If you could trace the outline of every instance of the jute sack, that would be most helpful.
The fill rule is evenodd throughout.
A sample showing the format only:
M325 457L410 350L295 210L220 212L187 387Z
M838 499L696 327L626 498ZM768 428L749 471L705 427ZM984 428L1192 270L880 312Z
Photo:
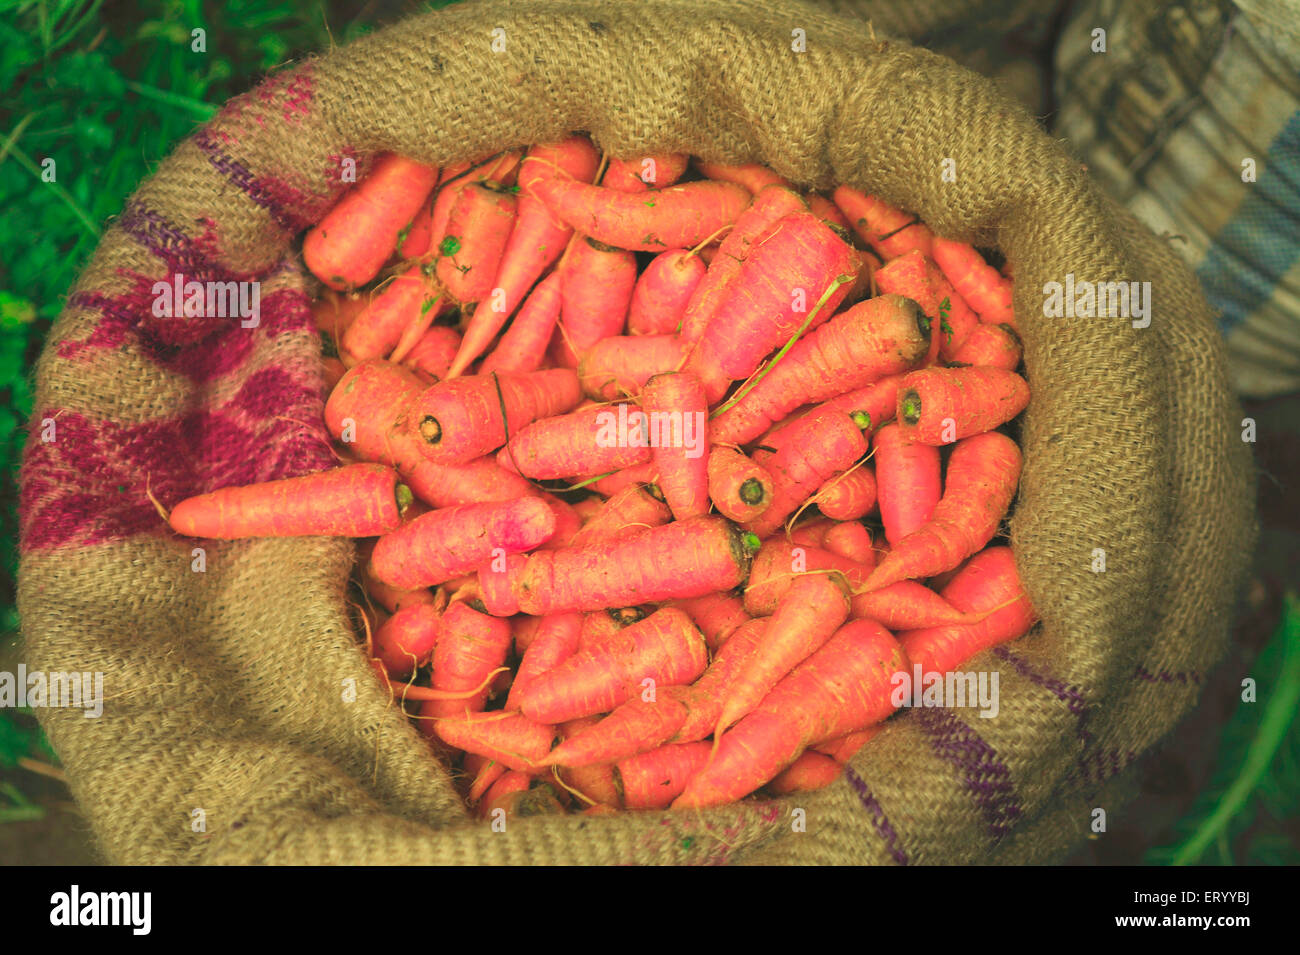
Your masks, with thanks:
M73 292L38 365L35 418L23 474L20 602L30 668L104 673L103 716L68 708L40 712L105 857L117 863L1042 863L1058 859L1087 834L1093 807L1118 808L1134 763L1195 703L1201 682L1224 648L1230 609L1255 531L1250 460L1224 376L1223 349L1193 279L1167 248L1104 198L1051 139L986 81L938 56L869 34L862 22L789 1L658 0L633 4L579 0L551 3L474 2L412 19L270 78L184 142L128 202ZM368 671L348 622L344 590L354 545L331 539L206 542L179 539L161 523L145 491L167 504L218 486L303 473L332 463L321 419L323 387L295 236L339 195L341 161L391 149L436 164L557 137L585 129L612 155L679 150L722 161L762 161L793 181L820 188L847 181L921 214L938 233L1001 248L1014 264L1032 400L1023 424L1024 474L1009 534L1042 627L969 665L1000 674L999 712L920 708L899 713L829 789L782 800L746 802L706 812L512 818L502 833L466 814L445 771ZM180 272L188 279L260 281L260 321L155 318L153 285ZM1150 326L1119 318L1045 318L1043 285L1076 280L1151 282Z

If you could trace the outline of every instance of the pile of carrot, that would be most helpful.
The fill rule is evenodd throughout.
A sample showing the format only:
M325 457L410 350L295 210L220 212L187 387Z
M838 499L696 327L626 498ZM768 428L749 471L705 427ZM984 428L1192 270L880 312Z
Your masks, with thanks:
M918 217L848 186L811 194L759 165L729 166L673 154L606 160L583 134L440 169L385 155L303 239L303 261L322 286L314 307L329 391L324 415L340 464L329 471L175 501L167 519L179 535L214 538L334 534L360 539L352 602L374 673L460 780L466 800L481 813L696 808L826 786L893 713L897 673L952 671L986 648L1021 637L1037 622L1002 533L1022 469L1014 422L1029 402L1007 268L969 245L935 236Z

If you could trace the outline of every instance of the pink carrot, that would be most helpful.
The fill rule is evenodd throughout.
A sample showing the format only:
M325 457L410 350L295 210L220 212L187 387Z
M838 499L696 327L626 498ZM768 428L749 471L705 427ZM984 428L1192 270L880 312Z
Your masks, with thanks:
M707 514L710 508L708 473L708 405L702 384L690 373L658 374L648 381L642 393L642 410L657 438L653 447L653 458L659 474L658 485L676 521Z

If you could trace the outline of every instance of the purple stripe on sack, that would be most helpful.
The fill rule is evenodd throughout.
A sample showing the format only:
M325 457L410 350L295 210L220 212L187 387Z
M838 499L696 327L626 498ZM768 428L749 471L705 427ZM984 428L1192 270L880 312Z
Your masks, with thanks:
M901 847L899 837L885 816L881 807L870 791L865 782L851 767L846 765L844 769L845 776L857 795L861 803L871 816L872 823L879 835L883 838L892 858L900 865L909 865L909 859L906 853Z
M923 707L916 710L918 720L929 736L935 753L955 767L963 777L968 791L983 814L993 836L999 839L1008 833L1022 814L1018 802L1009 770L993 749L967 725L945 710Z
M210 128L205 127L198 130L192 137L195 144L206 156L210 164L228 180L237 186L256 204L265 209L274 221L288 233L297 233L312 224L312 219L303 211L316 205L316 197L307 195L275 176L256 176L247 166L227 154Z
M336 464L322 420L321 397L314 383L298 381L285 369L272 366L252 374L229 402L219 408L195 411L180 417L126 426L77 413L45 408L33 416L32 431L22 468L20 508L20 551L25 553L66 544L91 545L160 529L164 523L146 495L146 488L168 508L186 497L227 486L278 479L325 469ZM52 420L51 440L43 439Z
M1200 684L1203 676L1197 671L1175 671L1161 670L1153 674L1140 664L1136 669L1135 676L1140 679L1151 682L1171 683L1175 682L1185 685L1191 683Z
M1021 656L1015 653L1005 646L999 646L992 649L995 655L1012 665L1019 674L1038 686L1049 691L1065 704L1071 713L1082 716L1087 706L1087 701L1078 688L1050 675L1039 672Z
M1130 750L1123 752L1114 748L1098 748L1079 756L1071 776L1075 781L1098 787L1117 775L1133 763L1138 755L1136 751Z

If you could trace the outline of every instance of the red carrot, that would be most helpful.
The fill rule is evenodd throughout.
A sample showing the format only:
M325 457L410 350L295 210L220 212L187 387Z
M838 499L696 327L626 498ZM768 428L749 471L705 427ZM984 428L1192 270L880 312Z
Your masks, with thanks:
M911 216L877 198L865 194L847 185L842 185L834 191L832 198L852 223L855 230L886 262L913 249L918 249L928 256L931 252L933 233L915 216Z
M786 795L796 792L819 790L834 783L843 772L841 764L831 757L808 749L788 767L771 780L766 788L775 795Z
M548 267L556 261L567 244L572 230L555 219L543 201L534 194L534 185L541 180L559 178L590 182L595 173L598 159L595 149L585 137L574 135L556 144L545 144L532 147L521 163L516 220L500 259L491 287L500 290L500 308L476 309L467 328L463 342L449 373L450 378L462 374L487 347L506 321L524 301L527 294Z
M876 431L884 424L893 419L896 408L897 390L904 376L901 374L888 376L862 388L843 394L822 403L814 408L815 413L836 410L851 414L860 413L867 416L870 431Z
M580 183L549 180L535 186L535 191L565 223L601 242L621 249L658 252L673 248L692 247L735 220L749 202L747 190L729 183L706 181L694 182L638 193L628 193Z
M395 613L405 607L417 604L436 605L437 601L432 591L427 588L418 588L414 590L406 590L390 587L374 578L369 572L368 563L373 552L374 540L360 541L357 550L357 569L361 584L373 601L390 613Z
M711 653L716 654L738 628L752 618L744 609L743 598L735 593L719 592L698 597L678 600L674 605L686 612L702 633Z
M550 479L601 474L648 462L653 458L650 447L638 442L640 410L634 408L630 414L627 405L591 408L536 421L514 434L497 456L498 463L505 469L536 479Z
M912 630L900 634L899 638L911 661L922 668L922 673L951 671L981 651L1021 637L1031 629L1037 618L1017 573L1011 548L991 547L975 555L944 589L942 595L951 605L969 614L987 614L975 623L957 624Z
M623 795L624 808L630 810L666 809L683 792L689 780L701 770L708 761L711 750L711 743L672 744L619 762L613 767Z
M970 245L936 237L933 242L932 254L936 263L959 293L979 315L981 321L995 325L1006 323L1018 332L1018 325L1012 308L1013 285L1010 279L1004 278Z
M709 765L694 777L672 808L702 808L734 801L757 789L795 761L809 744L842 735L886 718L894 709L891 699L894 673L906 669L906 657L896 641L875 622L858 620L845 624L822 647L782 680L757 709L719 739Z
M638 484L626 487L609 498L600 509L574 536L570 542L571 547L586 547L604 541L612 541L635 536L648 529L666 524L673 518L668 505L647 486Z
M488 614L498 617L510 617L518 614L519 609L514 587L526 564L526 557L522 554L499 554L477 569L475 582L470 591L475 592ZM548 496L539 498L545 502Z
M553 726L536 723L517 713L502 717L500 713L472 713L467 716L441 718L431 721L438 737L453 747L490 758L517 772L534 774L541 770L540 762L549 752L556 733Z
M753 710L782 679L824 644L848 617L847 581L834 572L808 574L795 579L770 618L764 637L758 648L727 687L722 709L714 730L715 740L727 729Z
M897 416L902 433L911 441L932 445L950 444L967 437L989 431L1012 419L1026 407L1030 398L1028 384L1017 374L997 368L928 368L906 374L898 393Z
M851 602L851 617L873 619L892 631L969 622L969 618L932 589L916 581L902 580L881 589L853 596Z
M639 193L656 188L664 188L675 184L686 171L690 157L681 153L661 153L626 159L611 159L601 183L603 187L623 192Z
M864 516L872 510L876 504L877 490L872 470L868 467L859 467L833 475L819 488L813 500L824 515L839 521L854 521Z
M782 186L772 186L761 191L737 218L733 227L722 242L707 272L693 291L682 317L681 338L692 344L699 340L721 301L738 275L754 241L774 223L786 215L806 210L806 205L796 193Z
M910 440L898 425L890 424L880 429L873 437L875 451L873 456L881 518L887 541L895 543L914 531L929 520L941 496L940 456L937 448Z
M734 183L741 186L756 195L765 188L774 185L789 189L791 183L763 165L754 163L737 165L705 162L696 158L695 164L700 173L708 179Z
M466 505L435 510L382 537L375 547L372 563L375 576L391 585L408 589L436 584L473 570L491 558L496 548L508 554L528 550L549 539L555 529L555 516L543 501L534 496L512 501Z
M581 396L577 375L567 369L553 369L516 375L464 377L437 383L423 392L411 406L407 416L421 441L420 447L426 458L443 463L465 463L501 447L509 436L536 420L568 412L580 402Z
M745 610L753 616L766 616L772 614L795 580L806 572L835 570L844 575L854 589L859 589L869 576L872 568L871 564L850 559L817 546L791 543L779 537L765 541L754 559L744 597Z
M395 155L381 156L367 177L345 194L317 226L309 230L303 244L303 259L308 268L329 287L338 290L361 285L372 280L397 247L399 233L426 200L437 178L437 169Z
M562 365L576 368L577 358L602 339L622 334L637 277L636 259L633 253L595 240L588 236L575 234L559 270L563 273L561 324L564 345Z
M772 502L761 515L744 526L762 538L772 533L805 500L811 496L836 472L846 470L867 452L867 441L852 417L839 411L813 415L795 422L781 432L779 445L774 453L756 452L753 458L773 476L774 490Z
M535 637L524 651L513 683L505 704L506 711L517 711L520 694L532 681L563 663L578 651L582 614L575 612L541 616Z
M586 350L578 364L577 371L584 393L593 399L611 401L638 395L648 380L655 375L672 371L680 365L683 357L683 343L677 335L666 335L615 336L605 337Z
M501 337L496 347L484 360L480 367L480 374L501 373L521 373L535 370L542 365L546 349L560 315L562 299L561 294L563 275L559 272L553 272L534 287L513 321Z
M414 323L433 321L448 305L446 297L426 273L425 268L417 263L388 283L369 305L351 324L340 341L340 350L353 363L388 356L400 342L406 329Z
M542 614L574 609L592 610L697 596L737 587L747 578L753 542L725 519L710 516L693 518L650 529L637 536L583 548L533 553L519 584L519 604L526 613Z
M769 226L756 238L739 272L718 304L687 366L713 388L709 398L721 397L713 383L747 378L770 351L784 344L798 329L812 330L829 319L847 294L847 283L859 274L862 262L856 251L813 215L801 212L788 215Z
M354 464L293 478L227 488L187 498L172 508L168 519L172 528L183 536L222 539L238 539L250 537L329 536L364 537L388 533L400 526L402 511L411 500L410 490L399 483L395 470L378 464Z
M327 288L321 297L312 304L313 320L319 331L329 336L337 344L350 325L370 304L370 296L360 294L341 294Z
M499 809L509 815L517 800L529 791L531 784L531 777L526 773L508 770L499 763L493 762L489 764L498 768L492 781L483 792L482 803L479 808L479 817L485 819L492 818L494 812Z
M949 357L979 324L979 319L934 263L920 250L914 249L895 258L876 272L874 278L881 291L911 298L920 306L930 342L929 362L933 362L936 356Z
M949 570L984 547L994 536L1015 492L1021 468L1021 453L1013 441L997 432L986 432L959 441L949 457L944 493L928 522L895 543L861 588L862 593L876 590L900 580L930 577Z
M688 304L694 292L706 275L708 267L698 255L684 249L673 249L660 254L647 265L636 282L630 302L627 325L629 335L675 334L680 326Z
M441 632L441 616L433 603L416 603L399 610L375 631L373 639L373 654L384 666L389 676L395 679L406 679L419 667L429 662Z
M928 347L928 338L919 325L920 314L914 301L887 294L853 306L802 339L737 402L729 400L713 420L711 433L715 442L741 444L751 441L802 404L825 401L850 390L863 388L886 376L893 376L921 364Z
M622 809L623 800L613 766L607 763L574 768L557 769L556 773L566 788L577 793L594 804ZM566 740L598 721L599 717L587 717L577 720L567 721L559 726L561 739Z
M714 445L707 459L708 494L714 505L721 514L734 521L743 522L756 519L770 505L774 492L773 478L763 467L744 454L730 447Z
M399 235L397 254L405 259L418 259L428 252L431 242L432 230L432 212L431 201L425 200Z
M847 764L859 750L877 734L881 728L880 723L867 728L822 743L814 744L811 749L830 756L841 765Z
M875 554L870 533L865 526L855 520L846 520L835 524L824 533L822 546L832 553L867 566L874 566Z
M518 705L527 718L540 722L555 723L606 712L645 690L645 681L665 686L692 682L707 667L707 649L701 635L685 613L674 608L666 608L608 638L598 647L580 651L553 669L531 681L519 694Z
M511 630L509 621L478 612L462 601L453 601L442 615L441 632L433 649L433 672L431 684L434 689L454 692L471 690L482 685L493 671L503 666L511 645ZM425 716L456 717L482 711L487 699L489 689L485 688L474 696L464 700L432 701L421 711Z
M509 771L501 764L476 754L465 755L464 770L473 779L466 796L467 805L473 806L478 803L497 781ZM528 777L524 774L517 774L527 781Z
M657 476L657 470L652 459L639 464L622 468L588 484L591 490L606 497L611 497L628 486L653 483Z
M464 174L454 177L445 177L435 196L432 208L430 246L434 255L441 254L440 247L447 234L447 227L451 212L464 189L473 184L493 183L493 188L508 187L522 155L517 151L502 152L476 162Z
M995 325L980 323L967 337L961 347L951 353L950 365L963 364L973 366L998 368L1013 372L1019 366L1022 356L1022 343L1012 326L1004 324Z
M837 226L849 232L853 230L852 224L836 204L818 193L805 193L803 197L807 203L811 212L829 224Z
M702 385L696 377L688 373L658 374L647 382L642 394L643 412L654 426L656 420L663 423L657 430L658 438L653 447L653 457L659 473L658 485L676 521L707 514L710 508L708 481L708 405Z
M445 234L438 247L437 276L453 297L461 303L479 303L480 308L486 307L500 312L505 307L503 302L486 301L492 293L494 278L514 224L517 200L513 194L491 183L474 184L464 187L449 212Z
M609 715L594 721L566 739L550 753L544 762L551 765L575 768L604 764L655 749L672 739L686 720L689 709L678 697L690 695L688 686L656 687L652 698L647 698L643 692L615 707Z
M442 325L436 325L427 329L399 361L405 366L439 379L446 377L453 356L460 342L460 334L453 328Z

